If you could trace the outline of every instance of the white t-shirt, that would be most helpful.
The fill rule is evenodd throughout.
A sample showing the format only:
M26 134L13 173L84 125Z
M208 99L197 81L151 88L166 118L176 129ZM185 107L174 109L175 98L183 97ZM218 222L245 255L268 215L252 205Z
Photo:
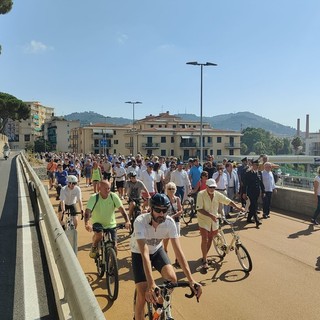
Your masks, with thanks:
M140 173L140 179L144 184L149 192L155 192L155 185L154 187L155 179L155 172L153 171L149 174L147 170L145 170Z
M65 205L69 205L76 204L78 200L80 200L82 196L81 195L81 190L79 186L76 186L72 189L71 190L68 186L64 186L61 190L60 196L60 200L63 201L65 201Z
M139 247L137 243L137 239L145 239L149 249L149 254L155 253L162 245L162 239L171 238L178 238L177 228L173 219L169 216L167 216L165 221L158 225L157 229L150 225L151 219L151 213L147 213L143 214L140 214L136 219L134 223L134 231L131 237L130 247L133 253L140 253Z
M317 191L317 195L320 196L320 175L319 175L315 177L314 181L317 181L319 183Z

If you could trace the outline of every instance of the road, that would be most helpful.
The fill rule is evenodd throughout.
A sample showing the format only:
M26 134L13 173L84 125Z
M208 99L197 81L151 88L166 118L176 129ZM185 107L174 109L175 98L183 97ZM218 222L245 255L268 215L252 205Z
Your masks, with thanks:
M8 160L0 159L0 175L1 181L0 204L0 318L6 320L19 319L57 319L56 309L53 297L53 293L49 277L48 267L46 263L43 251L43 246L39 238L39 233L35 225L26 183L20 167L20 163L17 159L16 155L13 151Z
M203 296L198 304L195 299L190 300L183 297L183 290L175 290L173 297L173 313L175 320L194 319L229 319L245 320L294 319L319 319L320 307L319 301L320 295L319 285L320 257L320 227L311 225L308 218L302 215L296 216L286 213L272 212L270 219L264 220L259 230L252 225L248 225L243 221L239 221L239 228L242 241L250 253L253 261L253 271L249 274L242 272L236 256L232 251L222 261L217 255L212 247L209 258L214 262L206 273L201 269L200 248L200 238L196 221L187 227L182 225L181 243L195 279L203 285ZM98 278L94 262L89 256L92 235L84 230L84 223L80 222L78 229L78 258L85 274L105 315L108 320L132 319L133 311L132 305L134 286L132 278L129 239L127 232L123 230L119 230L119 251L118 255L120 271L120 290L118 300L113 303L108 299L104 285L105 281ZM85 204L92 191L92 187L86 187L81 183ZM50 198L55 208L57 208L54 192L50 190ZM184 279L183 273L177 268L178 279ZM169 248L169 256L173 261L174 257ZM155 279L160 279L158 273L154 272Z

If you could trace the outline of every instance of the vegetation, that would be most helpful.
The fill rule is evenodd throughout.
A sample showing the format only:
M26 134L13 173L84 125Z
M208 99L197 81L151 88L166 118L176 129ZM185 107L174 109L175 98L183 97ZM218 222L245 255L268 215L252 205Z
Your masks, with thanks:
M260 155L261 154L275 155L288 154L292 154L292 150L291 146L290 139L286 138L281 138L274 136L269 132L261 128L250 128L248 127L242 131L243 136L241 138L241 154L246 155L253 153Z
M0 14L5 14L9 12L12 8L13 4L12 0L0 0ZM0 44L0 46L0 55L2 48Z
M4 134L6 125L9 119L21 121L19 120L25 120L29 118L30 116L30 109L24 102L9 94L0 92L0 133Z

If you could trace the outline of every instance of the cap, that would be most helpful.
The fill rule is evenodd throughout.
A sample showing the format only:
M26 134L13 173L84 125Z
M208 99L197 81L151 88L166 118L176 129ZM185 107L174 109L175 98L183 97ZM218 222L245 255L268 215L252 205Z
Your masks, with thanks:
M243 157L245 158L241 159L242 162L245 161L249 160L246 158L248 157Z
M185 164L181 161L178 161L177 164L178 165L182 165Z
M215 179L211 178L206 181L206 185L209 187L217 187L217 185Z
M73 167L74 167L74 164L72 163L68 166Z
M118 160L115 160L117 161L114 163L119 164L122 163Z
M132 171L128 173L128 177L131 178L132 177L136 177L137 175L136 171Z
M252 160L252 164L257 164L258 166L259 162L258 160L254 160L253 162Z
M153 167L154 163L152 162L147 162L147 166L152 167Z

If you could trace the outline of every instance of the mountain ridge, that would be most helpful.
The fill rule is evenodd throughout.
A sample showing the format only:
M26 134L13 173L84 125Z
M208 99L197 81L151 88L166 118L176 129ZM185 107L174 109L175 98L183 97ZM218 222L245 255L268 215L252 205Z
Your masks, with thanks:
M209 117L203 117L203 122L208 123L215 129L225 130L240 131L240 132L248 127L257 128L261 128L277 136L284 137L291 137L296 135L296 129L289 126L286 126L268 119L247 111L234 113L225 114ZM75 112L64 116L65 119L70 120L80 120L80 125L83 126L96 123L106 123L119 125L123 125L132 123L132 119L129 119L121 117L111 117L102 115L92 111L87 111L85 112ZM193 114L176 114L174 115L180 117L183 119L193 121L200 121L200 117Z

